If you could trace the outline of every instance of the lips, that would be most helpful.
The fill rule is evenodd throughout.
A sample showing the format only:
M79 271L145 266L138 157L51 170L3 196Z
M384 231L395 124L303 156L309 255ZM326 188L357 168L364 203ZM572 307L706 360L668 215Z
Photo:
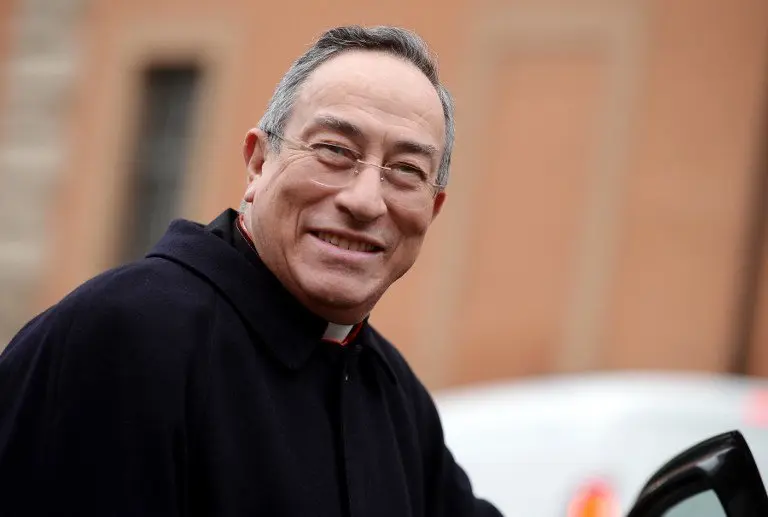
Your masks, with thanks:
M363 241L344 237L328 232L313 232L313 235L319 239L324 241L337 247L351 251L358 252L372 253L382 251L382 247Z

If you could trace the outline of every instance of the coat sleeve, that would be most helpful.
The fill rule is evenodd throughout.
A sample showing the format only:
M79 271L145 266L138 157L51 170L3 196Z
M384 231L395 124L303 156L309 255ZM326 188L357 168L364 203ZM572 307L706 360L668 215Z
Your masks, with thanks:
M426 514L431 516L452 517L499 517L503 516L491 503L474 495L471 483L466 473L456 461L445 443L443 430L437 410L428 390L416 379L416 400L424 453L426 479L427 501L428 506Z
M183 423L185 358L182 348L174 345L185 335L176 333L173 324L158 325L157 307L119 303L107 296L65 301L31 321L16 335L0 357L0 515L169 516L184 514L184 440Z

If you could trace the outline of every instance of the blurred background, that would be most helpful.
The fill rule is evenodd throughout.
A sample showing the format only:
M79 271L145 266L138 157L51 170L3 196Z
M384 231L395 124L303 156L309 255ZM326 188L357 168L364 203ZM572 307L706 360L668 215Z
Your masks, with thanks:
M0 348L25 322L92 275L144 254L176 216L207 222L227 207L238 208L246 182L240 144L246 131L257 122L276 83L291 63L323 29L347 23L400 25L419 31L439 56L441 75L457 102L457 144L446 206L430 232L419 262L382 300L371 321L397 344L429 387L442 388L485 381L573 372L640 369L768 374L768 3L764 0L449 0L321 3L301 0L288 4L250 0L0 0Z

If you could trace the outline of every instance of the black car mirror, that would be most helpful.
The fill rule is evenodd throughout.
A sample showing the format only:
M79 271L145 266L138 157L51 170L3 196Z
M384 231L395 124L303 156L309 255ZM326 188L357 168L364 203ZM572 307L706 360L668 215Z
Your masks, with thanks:
M746 441L739 431L731 431L706 440L686 450L668 462L653 475L641 491L627 517L768 517L768 498L759 471Z

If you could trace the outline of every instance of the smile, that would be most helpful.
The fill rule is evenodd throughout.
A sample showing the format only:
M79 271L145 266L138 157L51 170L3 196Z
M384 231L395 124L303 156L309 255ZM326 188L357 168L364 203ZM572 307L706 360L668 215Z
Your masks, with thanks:
M352 240L327 232L312 232L314 236L323 241L339 248L355 252L359 252L372 253L382 251L381 247L365 242L356 240Z

